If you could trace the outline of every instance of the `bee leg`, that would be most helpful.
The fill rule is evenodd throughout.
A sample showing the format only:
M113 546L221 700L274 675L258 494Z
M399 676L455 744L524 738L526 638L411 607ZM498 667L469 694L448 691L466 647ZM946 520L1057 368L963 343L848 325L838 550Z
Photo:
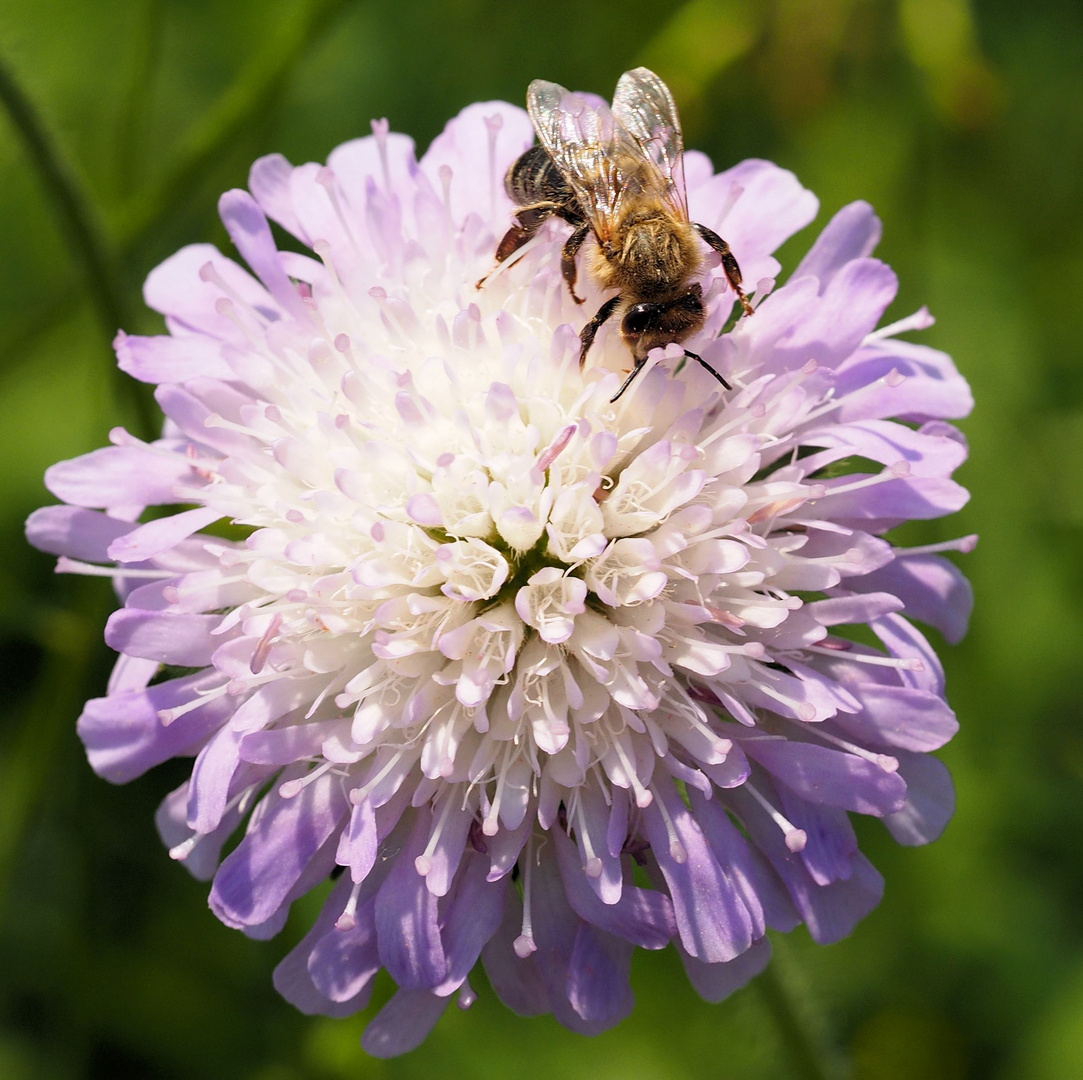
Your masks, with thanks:
M727 390L732 390L731 386L718 372L699 355L685 349L684 356L694 360L703 367Z
M581 370L585 362L586 356L593 343L598 330L613 314L621 300L619 295L605 302L595 315L583 328L580 333L581 347L579 365Z
M728 282L735 292L746 315L752 315L754 310L742 288L742 277L740 269L727 243L711 229L697 222L694 227L705 242L721 256L722 267Z
M579 225L567 239L562 250L561 263L562 273L574 301L579 304L583 303L585 299L576 295L575 288L577 276L576 256L589 232L589 225Z
M615 395L610 399L610 403L614 403L621 397L637 376L644 365L645 361L636 361L633 369L627 377Z
M516 214L516 220L507 231L497 246L495 257L497 264L502 263L528 242L548 219L556 214L560 207L556 204L544 203L520 209ZM476 282L475 287L480 290L492 272L491 271Z

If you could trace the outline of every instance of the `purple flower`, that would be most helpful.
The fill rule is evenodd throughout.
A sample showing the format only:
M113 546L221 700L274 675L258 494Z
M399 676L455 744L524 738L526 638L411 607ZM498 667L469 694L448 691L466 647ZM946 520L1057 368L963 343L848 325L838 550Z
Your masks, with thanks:
M806 924L817 942L839 940L879 901L883 880L859 851L847 812L876 815L904 845L935 839L953 811L948 771L930 754L955 733L938 660L909 615L958 640L969 616L970 587L940 551L968 549L970 540L903 550L883 538L896 524L955 512L967 493L949 478L967 451L951 420L969 412L970 392L946 355L896 338L931 322L925 312L876 330L897 285L891 269L871 257L881 225L863 202L841 210L782 288L772 250L815 216L817 201L789 172L755 160L716 175L701 153L685 158L691 216L725 235L754 291L755 313L722 334L735 299L718 267L706 271L707 326L687 343L734 387L727 391L675 346L661 351L615 404L630 356L615 330L603 329L581 374L577 332L597 291L578 309L560 278L561 225L553 226L476 291L512 211L501 177L534 135L525 112L500 102L467 107L421 157L385 124L334 151L327 166L261 158L245 190L223 195L220 215L250 273L208 244L186 247L149 275L145 299L167 318L167 336L117 336L122 370L155 385L167 426L150 445L118 429L110 446L51 468L46 483L63 503L34 513L27 534L65 570L112 576L123 602L105 631L119 658L106 696L87 703L78 728L96 772L121 783L176 755L195 756L191 778L164 801L157 822L171 855L211 885L210 906L224 922L260 939L278 933L295 898L338 875L319 920L276 970L277 989L302 1011L342 1016L366 1007L376 971L386 968L400 989L366 1029L368 1051L391 1056L419 1045L449 1002L471 1003L470 973L479 959L501 1000L521 1015L551 1012L573 1031L599 1033L632 1011L629 970L634 948L676 947L699 994L716 1002L760 972L770 955L765 930ZM277 250L269 218L312 253ZM233 541L201 531L220 521L242 527ZM851 641L846 626L869 627L880 647ZM239 828L245 835L224 860L221 848ZM146 506L177 508L140 524Z

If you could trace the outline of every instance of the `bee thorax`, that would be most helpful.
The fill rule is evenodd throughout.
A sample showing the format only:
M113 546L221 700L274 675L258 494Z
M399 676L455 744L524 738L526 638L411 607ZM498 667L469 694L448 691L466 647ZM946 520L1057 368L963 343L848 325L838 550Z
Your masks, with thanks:
M613 284L644 299L673 293L674 287L688 280L700 267L701 257L690 228L684 222L677 222L666 216L654 216L628 223L619 237L620 243L609 257Z

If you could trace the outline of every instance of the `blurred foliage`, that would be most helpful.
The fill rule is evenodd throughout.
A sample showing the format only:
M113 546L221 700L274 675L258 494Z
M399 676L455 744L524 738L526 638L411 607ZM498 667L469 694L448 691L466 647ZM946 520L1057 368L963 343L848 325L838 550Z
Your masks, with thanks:
M799 1070L768 1006L785 989L808 1038L852 1080L1061 1080L1083 1074L1083 860L1083 716L1078 681L1083 605L1083 363L1083 10L1077 0L691 0L551 0L544 5L492 0L33 0L1 0L0 47L6 115L0 121L0 601L0 1051L0 1075L8 1080L202 1077L263 1080L503 1075L624 1080L791 1078ZM943 839L926 850L899 850L869 821L861 841L887 879L886 901L845 943L818 949L802 931L778 941L775 975L716 1008L697 1001L671 953L640 955L633 976L640 1003L632 1020L594 1041L506 1013L483 984L473 1010L449 1013L422 1050L392 1063L367 1060L357 1043L362 1022L302 1018L273 993L269 971L314 915L315 900L300 903L282 940L259 944L219 925L205 907L205 889L168 861L153 832L153 807L184 775L179 762L123 789L92 777L73 730L82 699L102 693L110 658L99 637L111 601L104 581L58 579L20 537L24 515L48 499L40 478L48 463L98 447L113 424L145 427L152 413L143 391L114 374L109 344L119 313L130 331L153 332L161 323L139 303L139 283L156 263L185 242L228 242L214 212L218 192L245 183L249 162L274 149L296 161L318 160L382 115L424 147L449 116L474 99L519 99L536 75L608 95L620 72L644 61L657 67L678 93L690 144L708 151L720 168L747 156L769 157L794 170L823 200L820 221L856 197L873 201L886 223L882 254L901 274L895 318L927 302L940 321L921 339L950 351L973 384L979 408L964 425L973 449L962 476L975 498L957 518L913 531L916 543L977 531L983 542L965 561L979 600L970 638L944 655L962 732L944 753L959 786L959 814ZM811 230L783 249L792 268Z

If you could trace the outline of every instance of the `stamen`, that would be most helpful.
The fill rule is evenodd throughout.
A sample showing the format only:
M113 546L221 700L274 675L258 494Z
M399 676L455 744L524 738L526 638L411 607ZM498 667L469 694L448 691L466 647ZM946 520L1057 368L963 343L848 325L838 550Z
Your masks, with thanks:
M900 460L889 466L879 473L861 480L835 487L825 487L822 495L809 496L813 498L824 498L844 494L848 494L894 480L908 477L912 471L908 462Z
M531 874L534 855L533 850L533 834L527 841L525 859L523 863L523 915L520 935L513 941L513 948L517 956L521 959L525 959L538 949L533 939L531 915Z
M201 707L210 701L228 692L231 683L227 682L214 687L195 691L195 696L188 702L182 705L164 709L158 711L158 719L163 726L168 726L181 717L192 711Z
M682 864L686 862L688 857L686 849L679 839L671 817L663 799L658 798L657 805L663 819L667 834L670 856L675 862Z
M327 760L324 764L302 777L287 781L279 786L278 792L282 799L292 799L302 792L307 786L330 770L336 763Z
M766 277L761 279L757 283L756 288L749 301L754 311L773 290L776 284L776 278Z
M205 586L197 584L186 588L170 585L163 587L162 595L168 604L176 606L183 598L199 594L205 590ZM215 580L215 587L233 584L246 580L247 574L239 574L237 575L220 577ZM177 576L175 570L171 576ZM130 576L126 571L123 576Z
M190 855L200 841L204 838L204 834L195 833L184 841L169 849L168 854L169 858L178 861L182 861Z
M376 141L381 163L385 192L392 194L392 189L387 151L387 139L389 132L389 121L385 118L371 120L371 128Z
M732 750L732 741L718 735L709 725L707 715L690 695L687 689L679 684L673 683L663 699L672 710L708 741L713 751L723 757ZM740 653L744 652L744 647L739 646L726 651Z
M451 808L453 800L453 790L449 787L440 816L433 829L424 852L415 859L415 868L418 874L423 877L427 876L432 870L432 857L437 847Z
M259 675L266 662L274 639L278 632L283 620L281 612L276 612L273 616L269 625L254 650L250 663L250 669L253 675Z
M264 327L268 325L267 320L230 286L223 278L212 262L208 261L200 268L198 275L202 281L215 285L231 300L234 305L252 317L259 325Z
M831 651L846 652L852 649L854 643L849 640L829 637L820 640L820 646Z
M791 511L797 509L816 496L811 488L810 494L771 501L748 516L746 520L749 525L760 524L765 521L787 514Z
M233 431L262 442L266 440L266 435L249 426L227 419L216 413L209 413L204 421L204 427L220 430ZM268 406L264 411L264 417L272 423L280 423L282 419L280 411L274 406Z
M812 734L826 742L846 752L877 765L885 771L890 773L897 772L899 765L898 759L890 755L875 753L864 748L850 741L841 738L823 730L822 726L802 727L802 731Z
M746 623L746 621L732 612L712 605L704 604L704 608L709 612L715 621L735 630L740 630Z
M345 674L342 673L332 678L316 696L311 705L304 715L305 720L309 720L316 713L320 706L329 694L341 687L345 679Z
M612 745L623 768L630 781L634 795L637 807L643 809L651 805L653 798L653 793L643 786L642 782L639 780L635 766L630 762L619 740L615 738L612 741Z
M335 922L335 928L340 931L346 932L356 928L356 909L362 882L358 882L353 885L347 902L343 911Z
M906 548L902 547L895 548L895 556L918 556L948 552L970 553L977 545L979 538L977 534L972 534L944 542Z
M926 669L924 661L917 657L888 657L847 651L847 660L878 666L892 667L901 670L921 672ZM803 647L806 651L819 653L830 656L836 656L839 647L825 648L821 645L807 645Z
M807 833L793 825L752 783L746 780L744 786L767 813L784 834L785 844L792 853L800 853L807 844Z
M331 245L325 240L319 239L313 242L312 249L324 265L338 300L346 304L348 310L353 306L347 294L333 261ZM335 338L335 346L340 351L344 351L339 345L339 337L345 337L349 340L344 333Z
M801 721L810 722L816 720L817 714L816 708L811 702L803 701L790 697L778 690L766 681L759 681L754 685L765 695L794 710Z
M922 306L918 311L895 322L871 332L863 340L863 344L893 337L903 332L924 330L934 325L936 320L931 314L926 306Z
M885 386L895 388L902 384L906 378L897 368L893 368L887 373L878 379L866 384L839 398L833 397L834 389L830 390L824 404L805 415L803 422L805 426L838 409L845 403L852 403L864 395Z
M487 130L488 140L489 170L490 184L490 209L491 215L496 216L498 186L502 178L502 171L496 167L496 146L498 135L503 126L503 117L499 113L483 118Z
M600 878L603 868L602 860L595 853L586 824L582 798L577 798L576 803L576 815L578 819L578 827L577 831L587 859L583 866L584 871L590 878Z
M393 755L386 765L379 771L375 777L362 787L353 789L348 796L352 805L359 805L403 758L405 751L400 751Z
M513 746L509 744L504 751L504 762L496 776L496 790L491 804L482 824L482 833L487 836L495 836L499 830L498 817L506 779L506 775L509 765L509 759L513 751Z
M233 301L227 297L221 297L215 301L214 305L216 313L232 322L244 336L255 351L261 355L265 353L265 342L261 341L241 319Z
M151 569L135 570L129 570L122 567L106 566L100 566L60 556L57 561L54 573L73 573L88 576L114 577L121 576L128 578L165 579L178 576L176 570L155 570Z
M171 859L180 861L188 857L198 845L209 834L203 833L194 833L189 838L169 850L168 854ZM239 807L242 815L248 810L243 804L250 800L258 789L259 785L250 785L242 790L228 801L223 812L223 817Z
M438 168L438 177L441 184L445 214L445 224L448 235L453 236L455 229L451 209L451 184L453 176L453 169L445 163Z
M316 181L325 191L331 203L337 218L354 251L360 256L361 252L355 236L347 219L335 188L335 173L329 166L322 166L316 174Z
M542 473L546 471L567 446L577 430L577 425L571 424L565 427L556 437L547 449L538 457L535 467Z
M730 189L726 199L723 204L721 211L717 216L716 220L719 228L721 228L727 216L737 202L744 193L745 189L743 185L737 184L733 184Z
M381 315L388 329L399 336L399 347L405 347L405 343L410 340L410 336L402 322L400 316L407 315L416 323L416 316L410 307L401 301L396 302L395 298L390 297L385 289L381 286L374 286L368 290L368 295L376 301L379 306Z

